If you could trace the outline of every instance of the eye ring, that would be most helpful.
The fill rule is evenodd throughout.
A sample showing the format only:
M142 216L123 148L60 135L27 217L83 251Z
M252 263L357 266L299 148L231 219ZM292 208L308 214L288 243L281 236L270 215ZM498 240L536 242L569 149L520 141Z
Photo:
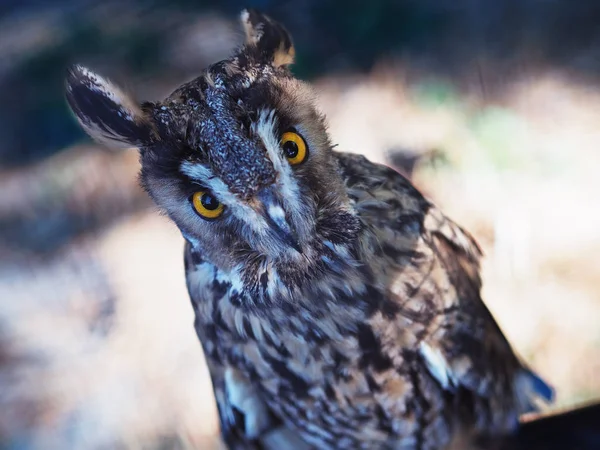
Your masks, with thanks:
M217 200L209 191L198 191L193 194L190 200L195 211L203 218L209 220L215 219L221 216L224 210L224 205Z
M289 131L282 134L280 145L286 158L291 165L296 165L300 164L306 160L308 155L308 149L305 141L301 135L293 131Z

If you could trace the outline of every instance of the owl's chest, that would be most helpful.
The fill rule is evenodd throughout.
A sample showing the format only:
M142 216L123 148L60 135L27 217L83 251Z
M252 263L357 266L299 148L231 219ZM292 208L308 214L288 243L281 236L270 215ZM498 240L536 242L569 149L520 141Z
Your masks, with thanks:
M414 337L409 328L396 327L386 308L381 309L382 295L371 287L364 290L365 298L337 298L333 307L325 295L310 299L295 299L297 304L305 301L320 302L325 313L318 314L308 308L287 309L280 304L259 311L244 307L244 299L236 286L235 280L227 280L213 270L188 273L188 283L196 314L196 327L207 357L219 364L237 369L261 392L261 396L274 412L311 436L319 429L319 448L395 448L403 442L411 442L418 427L411 409L419 401L420 387L414 383L429 383L428 379L418 381L423 368L416 365L409 355ZM443 406L427 399L433 410ZM371 301L380 302L369 308ZM430 393L438 389L432 384Z
M252 379L279 378L290 385L305 390L323 378L323 373L349 372L364 348L359 344L357 331L367 320L363 306L326 307L323 312L302 306L310 303L325 302L324 298L300 296L282 301L274 301L266 305L256 305L256 301L234 280L207 267L188 272L188 285L196 317L196 327L206 353L218 361L231 365L244 372ZM275 394L283 388L278 386L272 389Z

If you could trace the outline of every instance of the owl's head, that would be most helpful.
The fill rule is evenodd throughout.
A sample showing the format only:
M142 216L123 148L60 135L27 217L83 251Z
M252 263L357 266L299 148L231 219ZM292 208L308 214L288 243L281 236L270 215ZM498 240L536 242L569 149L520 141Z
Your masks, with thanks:
M292 76L288 68L294 61L294 49L290 36L283 26L255 11L242 11L241 18L246 37L245 44L228 59L211 65L197 78L179 87L164 101L139 103L109 81L81 66L72 67L67 78L67 100L82 126L94 139L111 147L138 147L141 158L141 182L150 195L177 225L186 239L207 259L225 270L249 260L281 265L322 260L329 249L353 239L358 229L358 222L351 207L327 133L324 118L316 109L310 87Z

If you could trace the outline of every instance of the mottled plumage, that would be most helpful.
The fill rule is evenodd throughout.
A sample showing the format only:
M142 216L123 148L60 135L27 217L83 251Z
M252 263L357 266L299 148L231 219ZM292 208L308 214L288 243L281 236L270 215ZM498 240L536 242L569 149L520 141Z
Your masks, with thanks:
M479 250L471 236L448 218L393 169L370 162L361 156L333 151L323 116L317 110L309 87L292 76L288 68L295 57L291 39L282 26L255 12L243 12L242 23L246 32L246 44L227 60L215 64L161 102L138 104L104 79L81 67L71 68L66 97L84 128L101 142L139 147L142 166L141 182L158 206L176 223L186 240L185 263L187 283L195 314L195 326L209 366L222 423L223 436L231 448L422 449L463 448L472 437L511 433L517 426L519 415L534 408L537 398L551 399L551 390L521 363L480 298ZM296 164L280 142L287 131L301 137L307 148L306 160ZM219 217L207 219L192 200L196 192L210 193L204 204Z

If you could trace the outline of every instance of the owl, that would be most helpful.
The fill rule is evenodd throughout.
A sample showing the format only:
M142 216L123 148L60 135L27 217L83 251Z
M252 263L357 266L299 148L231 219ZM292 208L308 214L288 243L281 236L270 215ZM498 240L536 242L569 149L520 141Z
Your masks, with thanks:
M161 101L141 103L104 78L81 65L69 68L65 96L81 126L96 140L111 147L138 148L141 162L140 182L155 203L177 225L185 241L185 277L195 316L195 328L211 374L224 440L231 449L433 449L464 448L469 441L512 433L518 426L520 415L551 399L553 391L516 355L481 299L480 250L473 237L446 216L401 175L360 155L334 151L324 115L319 112L310 86L294 77L290 71L295 51L288 30L260 12L246 10L240 15L246 42L226 60L215 63Z

